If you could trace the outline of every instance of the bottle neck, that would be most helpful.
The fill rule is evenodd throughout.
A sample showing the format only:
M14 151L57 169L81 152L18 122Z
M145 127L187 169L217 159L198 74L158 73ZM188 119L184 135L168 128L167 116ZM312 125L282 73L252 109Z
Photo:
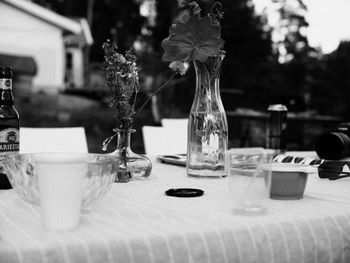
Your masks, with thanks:
M135 130L131 129L125 130L119 129L117 132L117 149L124 151L129 151L130 149L130 143L131 133L135 132Z
M192 110L201 111L214 111L223 110L223 107L220 95L220 76L221 66L223 58L221 57L211 57L205 62L195 61L194 63L196 75L196 90L194 100L192 106Z
M0 78L0 105L13 105L14 103L14 98L12 92L12 79L6 78Z

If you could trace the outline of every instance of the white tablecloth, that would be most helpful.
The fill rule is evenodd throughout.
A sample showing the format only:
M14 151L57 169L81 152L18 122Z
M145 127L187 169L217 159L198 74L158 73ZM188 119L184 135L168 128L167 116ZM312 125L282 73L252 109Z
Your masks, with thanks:
M148 180L114 184L111 190L105 197L83 212L82 224L75 231L64 233L47 232L43 229L39 208L28 204L19 199L12 190L0 191L0 262L26 262L30 263L51 262L67 263L88 262L180 262L270 262L350 262L350 178L336 181L320 180L316 174L310 175L303 200L289 201L270 200L268 214L250 217L232 215L227 179L200 179L187 177L184 167L161 164L154 161L152 175ZM192 198L179 198L166 196L163 191L176 187L192 187L204 189L205 193L202 197Z

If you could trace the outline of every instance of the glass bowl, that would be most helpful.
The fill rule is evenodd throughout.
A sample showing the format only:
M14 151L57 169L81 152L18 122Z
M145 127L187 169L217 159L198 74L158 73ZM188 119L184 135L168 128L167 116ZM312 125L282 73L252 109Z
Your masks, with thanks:
M33 204L40 205L39 179L38 172L45 173L52 176L50 180L60 180L59 176L64 180L72 177L73 173L82 173L82 205L85 206L105 195L111 187L115 179L118 167L118 159L105 154L79 153L29 153L27 154L19 154L6 157L4 163L8 178L15 192L24 200ZM59 187L59 181L57 181L57 187Z

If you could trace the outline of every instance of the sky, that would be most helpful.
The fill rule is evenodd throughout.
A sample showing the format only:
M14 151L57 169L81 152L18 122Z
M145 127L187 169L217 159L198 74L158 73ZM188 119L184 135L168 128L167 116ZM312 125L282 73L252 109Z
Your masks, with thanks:
M329 53L335 50L338 46L341 40L350 40L350 0L304 0L304 2L308 8L308 12L306 18L309 23L307 34L310 45L316 47L320 47L324 53ZM254 0L254 3L258 11L271 2L271 0Z

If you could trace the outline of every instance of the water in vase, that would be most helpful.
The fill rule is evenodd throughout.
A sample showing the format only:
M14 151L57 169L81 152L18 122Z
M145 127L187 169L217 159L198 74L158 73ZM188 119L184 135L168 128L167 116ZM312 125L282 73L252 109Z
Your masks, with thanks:
M210 113L206 112L191 112L189 119L188 137L187 162L187 174L191 176L203 177L222 177L226 176L224 165L224 154L227 147L227 123L225 113L218 111Z

